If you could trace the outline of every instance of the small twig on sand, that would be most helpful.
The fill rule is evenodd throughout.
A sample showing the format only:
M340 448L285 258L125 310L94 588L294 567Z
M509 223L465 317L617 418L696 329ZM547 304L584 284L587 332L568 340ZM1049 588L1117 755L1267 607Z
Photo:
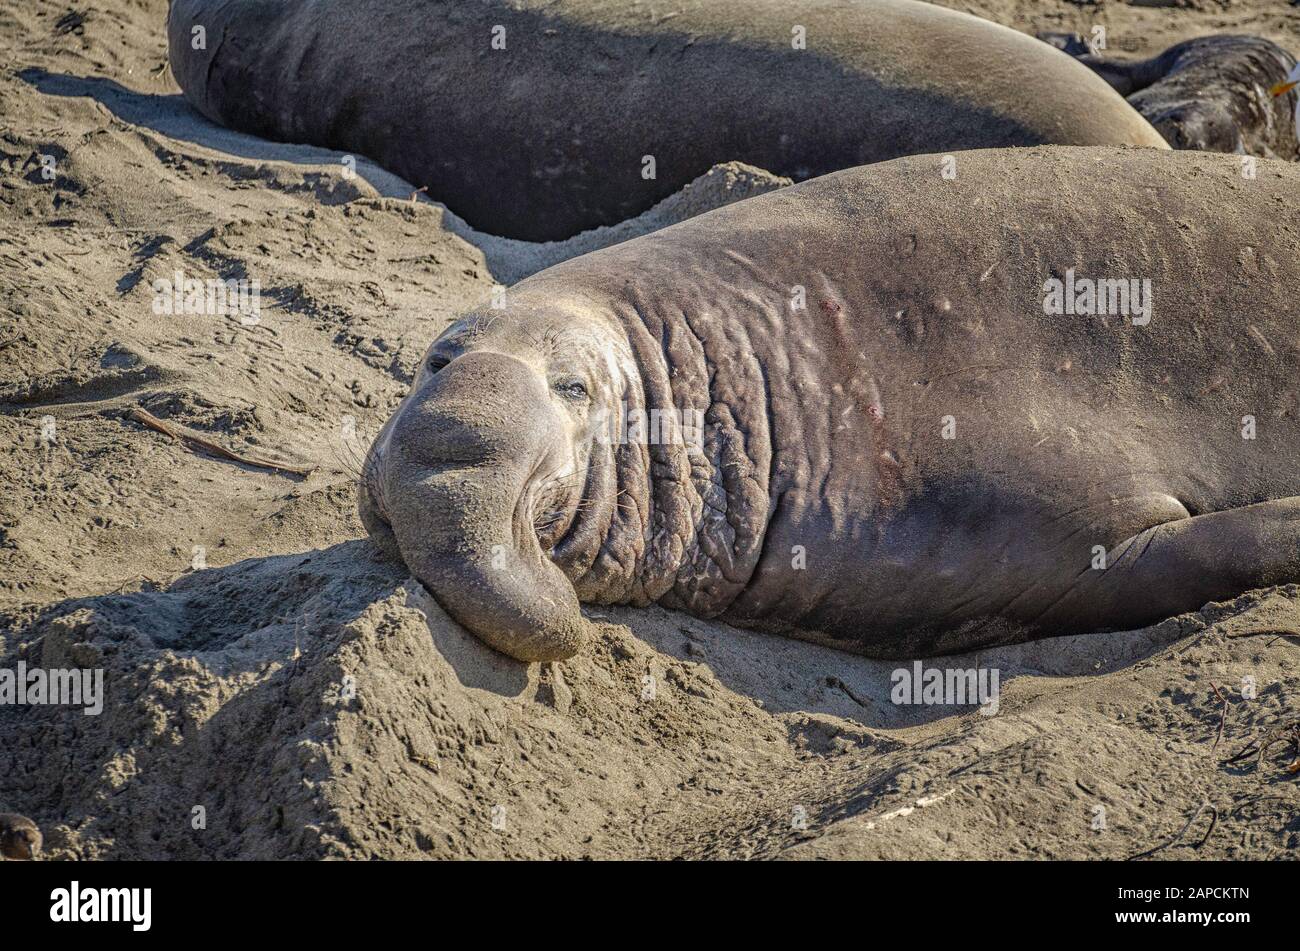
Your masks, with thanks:
M1130 856L1128 860L1133 860L1148 857L1155 854L1180 842L1183 836L1205 809L1211 810L1211 819L1208 829L1200 841L1192 847L1198 849L1202 847L1211 835L1217 823L1218 809L1207 801L1199 806L1179 832L1168 841L1149 850Z
M130 585L140 582L146 582L158 584L146 576L141 575L139 576L134 576L125 581L111 593L116 594L124 594L126 588Z
M174 426L154 416L141 408L136 407L129 410L129 417L155 430L175 439L183 441L217 456L245 465L277 471L288 474L304 477L314 471L314 467L300 467L241 454L229 449L214 441Z
M412 202L416 202L421 194L427 193L428 187L427 185L419 188L412 192L409 200Z
M1257 795L1249 798L1238 803L1231 811L1228 815L1236 817L1244 809L1262 802L1270 800L1290 801L1290 797L1279 795Z
M1269 647L1278 640L1286 638L1293 638L1300 639L1300 632L1291 631L1269 630L1253 630L1244 632L1228 634L1226 635L1228 639L1238 639L1248 637L1267 635L1273 635L1271 639L1264 646Z
M1217 735L1211 750L1216 749L1222 739L1229 710L1229 700L1211 680L1210 685L1218 699L1222 701L1223 705Z
M1256 757L1256 765L1258 765L1258 758L1260 753L1259 742L1259 738L1251 740L1236 753L1223 761L1224 765L1234 764L1252 756Z
M1234 755L1223 761L1224 765L1234 764L1253 757L1255 768L1260 768L1269 749L1280 743L1290 743L1296 750L1296 760L1285 768L1289 774L1300 773L1300 721L1281 726L1251 740Z

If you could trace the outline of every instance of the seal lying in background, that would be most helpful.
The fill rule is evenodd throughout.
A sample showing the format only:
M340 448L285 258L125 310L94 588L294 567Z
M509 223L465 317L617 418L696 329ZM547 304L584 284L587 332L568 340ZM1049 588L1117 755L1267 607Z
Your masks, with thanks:
M1289 89L1279 96L1273 93L1296 68L1296 59L1282 47L1262 37L1231 35L1207 36L1180 43L1149 59L1129 62L1095 55L1078 34L1048 33L1039 38L1076 57L1108 82L1136 108L1175 149L1242 153L1292 160L1300 158L1296 124L1297 94Z
M640 214L719 162L742 161L797 180L906 154L968 148L1056 143L1164 146L1163 140L1112 89L1071 58L1021 33L964 14L908 0L676 0L658 13L632 0L486 0L448 4L424 0L172 0L169 21L170 65L188 100L215 122L268 138L316 144L365 154L427 191L482 232L537 241L558 239Z
M1139 626L1261 585L1300 580L1300 358L1293 313L1300 272L1300 168L1268 162L1248 181L1235 161L1216 154L1045 148L958 153L951 181L940 156L912 157L838 173L760 196L548 269L511 288L505 309L471 311L434 342L410 392L370 449L360 491L360 514L375 539L391 546L454 618L496 648L521 660L557 660L578 651L586 625L578 601L660 605L878 656L917 656L1043 636ZM620 438L607 420L634 420Z

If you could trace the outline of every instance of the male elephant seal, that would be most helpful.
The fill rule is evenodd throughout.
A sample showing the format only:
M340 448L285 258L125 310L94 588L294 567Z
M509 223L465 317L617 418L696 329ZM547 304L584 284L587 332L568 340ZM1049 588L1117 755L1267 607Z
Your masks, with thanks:
M719 162L738 160L798 179L907 154L955 149L1056 143L1166 147L1158 134L1104 82L1066 55L1028 36L965 14L909 0L678 0L656 8L630 0L493 0L449 3L432 0L172 0L169 21L170 66L190 102L221 124L273 139L312 143L365 154L429 192L482 232L532 240L554 240L640 214Z
M1213 35L1182 42L1149 59L1129 61L1097 56L1078 34L1046 33L1039 38L1079 58L1125 97L1174 148L1243 153L1292 160L1300 157L1295 116L1296 92L1279 89L1296 67L1296 59L1286 50L1262 36Z
M409 394L371 447L361 486L360 514L375 538L394 542L409 568L456 619L495 647L524 661L565 658L580 648L585 624L577 602L657 604L886 658L943 653L1042 636L1134 627L1263 585L1300 580L1300 349L1294 292L1300 281L1300 168L1264 160L1251 180L1232 157L1190 152L1046 148L958 153L954 172L941 156L911 157L837 173L727 207L540 272L509 290L504 308L468 312L434 342ZM633 419L622 439L600 417Z

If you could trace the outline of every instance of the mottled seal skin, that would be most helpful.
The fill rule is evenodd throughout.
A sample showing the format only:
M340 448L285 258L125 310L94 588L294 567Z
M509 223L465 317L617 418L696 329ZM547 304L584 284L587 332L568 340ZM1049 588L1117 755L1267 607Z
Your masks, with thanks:
M740 203L537 273L509 290L504 309L470 311L432 344L425 366L370 451L360 492L360 515L377 540L394 549L451 615L495 647L522 660L562 659L578 650L587 630L578 601L663 606L883 657L921 656L1043 636L1137 627L1258 586L1300 580L1300 350L1293 292L1300 283L1300 168L1261 159L1257 179L1243 179L1237 160L1209 153L1073 148L959 152L955 178L945 180L943 156L913 157L847 170ZM1150 280L1150 318L1045 313L1049 280L1077 278ZM668 409L659 438L592 438L595 418L628 410ZM704 419L701 442L678 430L696 412Z
M1296 67L1296 59L1285 49L1262 37L1235 35L1207 36L1180 43L1149 59L1126 62L1094 54L1081 38L1073 34L1045 34L1041 38L1073 55L1096 72L1131 103L1174 148L1248 154L1292 160L1300 158L1296 127L1297 94L1293 91L1277 97L1270 92Z
M366 154L446 204L480 231L530 240L558 239L640 214L719 162L742 161L797 180L911 153L1044 143L1165 146L1163 140L1114 91L1069 57L1021 33L960 13L909 0L681 0L661 8L624 0L175 0L169 14L170 65L188 100L215 122L269 138L310 143ZM792 49L795 26L806 29L806 49ZM504 27L505 50L492 49L493 28ZM206 49L193 50L194 28L205 30ZM655 178L644 178L644 156L654 156Z
M39 854L42 844L42 836L36 824L25 816L9 813L0 813L0 856L8 860L26 861L35 859Z

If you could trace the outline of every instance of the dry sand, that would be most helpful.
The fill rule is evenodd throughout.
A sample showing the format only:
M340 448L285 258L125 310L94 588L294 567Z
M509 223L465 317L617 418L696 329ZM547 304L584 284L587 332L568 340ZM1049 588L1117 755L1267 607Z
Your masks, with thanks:
M639 220L552 246L486 238L362 158L352 176L336 152L275 144L218 129L187 109L164 65L165 0L104 0L76 5L4 0L0 4L0 482L0 666L105 667L109 700L101 717L61 707L0 707L0 808L37 819L52 858L513 857L1125 857L1168 841L1205 802L1219 813L1208 840L1209 810L1161 857L1296 857L1300 840L1299 789L1283 744L1259 765L1222 762L1254 737L1295 719L1300 588L1266 590L1140 631L1054 640L928 664L1001 669L1000 711L891 704L889 665L656 610L605 610L599 641L570 663L528 667L493 653L450 621L400 569L374 559L355 514L352 478L360 455L406 387L423 349L458 309L548 263L782 184L764 171L725 165ZM1287 2L1192 2L1188 9L990 0L949 4L1031 32L1107 25L1111 44L1143 56L1203 32L1255 31L1300 52L1300 17ZM153 281L175 273L260 281L261 320L153 313ZM316 467L301 479L199 454L127 418L133 406L247 453ZM54 156L52 181L42 176L40 155Z

